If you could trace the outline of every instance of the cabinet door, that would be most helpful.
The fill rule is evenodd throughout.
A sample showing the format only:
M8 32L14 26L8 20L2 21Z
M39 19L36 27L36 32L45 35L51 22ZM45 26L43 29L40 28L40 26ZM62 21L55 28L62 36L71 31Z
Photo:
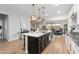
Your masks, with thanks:
M28 37L28 53L33 54L38 54L39 52L39 47L38 42L38 38L32 37Z
M41 53L43 49L42 48L42 37L39 38L39 44L38 42L39 48L39 53Z
M68 35L66 38L66 43L67 53L71 54L70 53L70 43Z

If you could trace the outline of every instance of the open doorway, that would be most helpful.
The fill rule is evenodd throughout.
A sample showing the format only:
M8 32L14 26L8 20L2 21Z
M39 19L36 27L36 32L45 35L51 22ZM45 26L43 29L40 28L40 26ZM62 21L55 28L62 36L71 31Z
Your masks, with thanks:
M2 14L0 14L0 41L7 41L8 39L8 15Z

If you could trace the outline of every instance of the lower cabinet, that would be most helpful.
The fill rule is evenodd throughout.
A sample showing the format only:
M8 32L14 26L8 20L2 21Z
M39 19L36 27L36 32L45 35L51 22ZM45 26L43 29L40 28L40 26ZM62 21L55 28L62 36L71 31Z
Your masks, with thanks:
M66 44L68 52L66 53L73 54L77 54L78 52L78 48L76 44L71 40L73 39L68 36L66 36Z
M43 50L48 46L49 42L49 35L45 34L47 35L44 35L40 37L34 37L28 36L28 53L31 54L38 54L42 53Z

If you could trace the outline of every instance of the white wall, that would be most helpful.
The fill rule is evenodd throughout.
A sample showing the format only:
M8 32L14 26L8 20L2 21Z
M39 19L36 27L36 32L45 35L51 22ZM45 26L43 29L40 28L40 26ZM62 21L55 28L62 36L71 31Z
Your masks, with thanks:
M27 17L23 17L16 15L9 15L9 39L11 40L15 40L19 38L18 35L19 37L19 33L21 30L20 31L21 26L20 21L22 18L24 22L23 22L28 30L29 28L30 30L30 22L28 18ZM22 27L23 27L23 26L22 25Z
M29 22L30 18L29 17L25 17L20 20L21 22L21 28L25 28L26 29L27 27L27 30L30 30L30 20Z
M19 20L20 22L20 17L15 15L10 14L9 17L9 23L8 21L9 25L9 40L14 40L18 39L17 36L18 36L18 32L20 32L20 24Z
M3 31L3 35L4 39L8 39L8 17L9 16L5 15L3 17L4 21L3 19L3 27L4 27Z
M9 15L8 16L8 25L9 29L7 30L9 30L8 35L8 40L10 41L18 39L18 32L20 32L20 20L23 19L26 21L26 26L27 24L26 28L27 26L30 30L30 21L27 16L21 16L17 14L13 14L9 12L4 11L6 10L1 10L0 8L0 13L5 14Z

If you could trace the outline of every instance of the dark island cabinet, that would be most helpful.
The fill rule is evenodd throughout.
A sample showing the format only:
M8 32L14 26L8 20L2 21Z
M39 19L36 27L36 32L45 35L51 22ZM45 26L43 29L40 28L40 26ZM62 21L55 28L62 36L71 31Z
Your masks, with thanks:
M42 36L38 37L34 37L28 36L28 53L31 54L38 54L42 53L43 50L48 46L49 42L49 34L49 33Z

